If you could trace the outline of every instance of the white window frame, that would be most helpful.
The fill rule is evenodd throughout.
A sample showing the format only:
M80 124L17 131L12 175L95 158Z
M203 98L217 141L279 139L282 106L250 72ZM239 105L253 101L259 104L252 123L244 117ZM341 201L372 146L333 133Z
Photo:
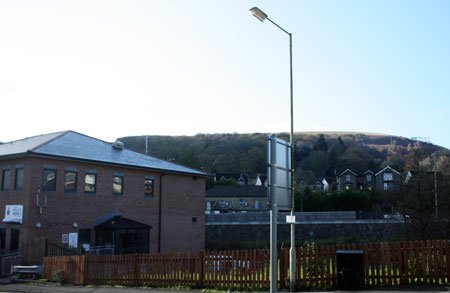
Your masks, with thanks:
M389 173L391 172L387 173L383 173L383 181L393 181L393 173Z

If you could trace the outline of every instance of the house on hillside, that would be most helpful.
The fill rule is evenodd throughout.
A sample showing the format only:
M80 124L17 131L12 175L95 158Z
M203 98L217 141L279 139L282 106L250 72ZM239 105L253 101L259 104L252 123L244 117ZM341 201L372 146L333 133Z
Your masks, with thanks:
M360 175L352 170L348 169L336 176L337 188L338 191L348 190L369 191L375 189L383 191L396 190L399 186L401 176L399 172L389 166L388 166L376 173L370 170L366 171Z
M218 173L214 172L214 181L217 182L222 181L220 180L232 179L236 180L239 185L242 186L247 185L249 181L248 175L244 173Z
M363 173L362 178L362 190L365 191L370 191L375 188L375 174L371 170L367 170L367 171Z
M322 178L324 179L317 179L314 184L312 184L308 185L309 190L312 192L322 192L327 193L329 190L329 184L326 178ZM304 186L304 182L302 182L301 181L300 186ZM299 188L302 189L302 187Z
M254 211L262 211L268 209L267 200L267 188L264 186L257 186L247 185L245 186L216 186L206 191L206 213L212 213L216 212L225 213L235 212Z
M267 176L263 175L260 175L258 174L254 185L257 186L263 186L267 187L268 185L268 183Z
M4 253L19 252L22 257L22 264L41 264L43 250L33 246L38 239L46 238L69 242L74 247L82 246L88 250L100 246L114 247L116 253L195 251L204 249L204 222L205 178L211 175L203 172L149 156L126 149L121 142L109 143L72 131L65 131L27 138L0 145L0 189L0 212L4 212L0 226L0 250Z
M401 179L401 174L397 171L389 166L386 167L375 174L376 182L376 189L385 191L398 189Z
M341 173L337 176L337 189L338 191L349 190L357 190L357 179L358 175L350 169L347 169Z

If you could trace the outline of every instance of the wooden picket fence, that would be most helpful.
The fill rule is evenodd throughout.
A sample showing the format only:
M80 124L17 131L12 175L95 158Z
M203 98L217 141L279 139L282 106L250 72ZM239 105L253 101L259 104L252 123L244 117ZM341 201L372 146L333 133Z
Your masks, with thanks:
M209 287L230 288L269 289L270 264L269 250L263 250L249 250L160 254L138 254L103 256L82 255L78 256L48 257L44 258L44 278L51 279L54 272L63 270L66 283L101 285L108 284L134 286L173 286L177 285L201 288ZM322 289L335 287L337 281L336 250L363 250L363 268L365 275L365 285L370 286L409 284L439 284L450 283L450 249L449 240L434 240L432 241L418 241L387 243L369 243L345 245L304 246L296 248L296 283L298 288ZM278 288L289 288L289 249L278 249Z

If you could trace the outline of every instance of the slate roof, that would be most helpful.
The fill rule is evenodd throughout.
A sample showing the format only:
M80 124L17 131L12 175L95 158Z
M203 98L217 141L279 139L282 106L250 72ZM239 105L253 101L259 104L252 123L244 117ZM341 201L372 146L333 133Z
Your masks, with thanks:
M112 144L72 131L59 132L31 137L20 140L2 144L0 146L0 157L5 156L14 156L35 155L74 159L132 167L144 168L179 173L186 173L201 176L210 176L210 174L194 169L176 164L124 148L125 149L118 149L112 146Z
M216 186L206 191L206 197L267 197L267 188L264 186L259 186L247 185L245 186Z
M357 177L358 175L356 173L349 169L347 169L340 174L337 176L341 176L347 172L349 172L353 174L353 175Z
M386 166L386 167L375 174L375 176L377 176L387 170L390 170L398 175L400 175L400 173L389 166Z

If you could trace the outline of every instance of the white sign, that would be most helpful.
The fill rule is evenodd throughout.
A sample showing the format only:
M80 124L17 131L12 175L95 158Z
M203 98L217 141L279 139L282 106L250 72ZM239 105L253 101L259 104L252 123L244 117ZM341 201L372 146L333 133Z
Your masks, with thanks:
M68 243L69 241L69 234L62 234L62 243Z
M296 221L295 216L296 215L290 216L292 215L287 215L286 218L286 222L289 223L294 223L294 225Z
M3 220L3 222L12 223L22 223L23 215L23 205L6 205L5 210L5 217Z
M77 248L78 244L78 233L69 233L69 247Z

